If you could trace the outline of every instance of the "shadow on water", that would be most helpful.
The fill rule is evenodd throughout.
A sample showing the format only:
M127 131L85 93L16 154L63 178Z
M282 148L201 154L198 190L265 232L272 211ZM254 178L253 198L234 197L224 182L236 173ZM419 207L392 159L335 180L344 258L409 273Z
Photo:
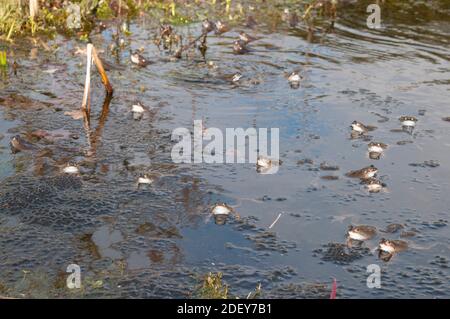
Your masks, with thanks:
M92 79L92 102L94 115L90 127L69 115L79 108L83 90L85 57L77 51L86 44L59 36L47 42L60 48L54 53L25 39L14 42L14 56L20 66L16 75L6 73L0 86L0 248L4 255L0 264L0 295L111 297L190 297L200 273L221 271L233 294L245 297L260 281L264 297L328 297L333 276L338 279L338 297L448 297L449 216L450 167L449 134L448 112L449 9L444 1L402 5L388 1L382 7L383 29L370 31L365 25L367 1L343 1L333 29L318 16L314 31L301 23L294 29L282 21L283 6L264 5L253 13L258 27L251 29L237 22L228 33L208 36L206 63L195 48L178 60L173 60L149 40L159 27L144 16L131 22L126 47L114 56L108 48L114 41L112 27L92 36L92 41L112 68L107 72L115 89L114 98L102 101L103 87L97 74ZM171 133L177 126L192 129L193 121L202 119L206 127L280 128L280 154L283 162L277 175L260 175L251 164L173 164ZM402 224L410 247L384 263L373 251L381 237L401 238L402 231L378 235L358 249L343 246L349 224L366 224L382 229L393 223ZM346 172L375 164L387 191L369 194L358 181L345 177ZM210 207L217 202L226 202L238 212L241 218L229 218L224 225L216 225L210 215ZM65 289L66 267L73 262L82 267L83 289L75 292ZM242 29L258 39L250 44L249 54L233 55L232 43ZM383 271L381 289L366 288L367 265L379 264ZM378 127L366 137L351 139L349 125L355 120ZM36 146L36 150L11 154L8 143L15 134ZM130 64L129 51L141 48L154 63L142 69ZM366 151L369 140L389 145L380 159L371 159ZM199 23L174 27L186 40L200 33ZM403 131L398 118L406 114L419 118L413 131ZM298 68L304 78L298 89L292 89L285 77ZM130 109L139 100L148 109L141 120L134 120ZM69 162L77 164L81 174L66 176L61 170ZM137 187L137 177L147 172L155 181L146 187ZM235 84L230 79L237 71L244 76ZM269 228L281 211L279 221Z

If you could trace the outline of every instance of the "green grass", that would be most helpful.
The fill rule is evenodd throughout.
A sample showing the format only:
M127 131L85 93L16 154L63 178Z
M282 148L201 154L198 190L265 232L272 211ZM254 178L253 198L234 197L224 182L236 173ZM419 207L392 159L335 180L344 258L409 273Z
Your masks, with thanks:
M7 66L7 58L6 51L0 51L0 66L5 67L3 66Z

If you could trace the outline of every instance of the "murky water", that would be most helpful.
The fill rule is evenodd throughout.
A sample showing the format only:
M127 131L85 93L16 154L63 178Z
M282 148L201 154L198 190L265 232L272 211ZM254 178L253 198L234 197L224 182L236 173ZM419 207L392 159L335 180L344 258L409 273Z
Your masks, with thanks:
M450 215L448 194L450 190L450 123L441 119L449 116L450 9L438 1L439 13L431 14L431 8L402 8L383 16L383 28L375 31L366 28L365 2L344 5L333 32L325 35L317 29L312 38L305 27L290 28L282 23L262 23L254 30L239 26L222 35L208 37L207 61L212 61L217 68L206 65L199 54L173 62L150 41L157 27L145 17L131 22L128 40L132 49L145 48L144 54L156 62L146 68L131 67L127 48L119 56L122 67L108 71L115 90L107 113L101 115L104 93L99 77L94 75L92 100L94 122L88 135L81 120L75 120L65 113L80 108L83 92L85 56L73 53L85 43L58 37L47 44L60 47L54 55L20 40L12 46L20 68L17 75L4 75L0 97L0 245L3 257L0 263L0 288L15 296L145 297L189 297L202 273L222 271L232 293L244 297L261 282L264 297L328 297L333 277L337 279L339 298L449 297ZM192 128L193 120L203 120L205 127L280 128L280 152L283 163L276 175L258 175L253 164L173 164L170 155L172 130L178 127ZM417 234L407 239L411 247L383 263L373 251L382 236L398 239L400 233L380 234L361 248L348 251L341 247L349 224L368 224L383 230L390 223L400 223ZM366 139L350 139L350 123L355 120L378 127L370 133L372 139L389 145L380 160L368 159ZM368 194L358 182L345 176L345 172L375 164L388 191ZM242 218L219 226L209 217L209 207L219 201L232 205ZM83 291L67 291L64 287L68 263L82 266ZM246 55L233 55L231 44L242 29L258 38ZM18 133L39 147L36 151L11 154L8 141ZM112 27L91 38L107 61L115 62L107 48L112 40ZM377 264L382 268L381 289L368 289L366 283L368 264ZM129 109L137 99L153 110L140 121L134 121ZM300 67L305 78L299 89L291 89L284 75ZM399 131L401 115L413 115L419 120L412 134ZM60 176L61 166L70 161L80 163L81 177ZM136 188L137 175L144 172L153 172L157 182L149 187ZM200 34L199 24L175 28L184 36ZM232 84L224 78L237 72L244 74L242 84ZM324 170L323 162L340 168L332 171ZM256 21L264 21L264 13L255 12ZM37 130L46 130L50 135L43 139ZM279 213L283 213L272 229L268 229Z

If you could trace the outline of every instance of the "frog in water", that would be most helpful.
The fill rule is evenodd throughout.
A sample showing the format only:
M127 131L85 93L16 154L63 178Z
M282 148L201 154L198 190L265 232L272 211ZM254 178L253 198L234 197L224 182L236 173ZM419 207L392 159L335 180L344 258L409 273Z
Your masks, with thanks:
M211 207L211 214L214 218L216 224L219 225L224 225L229 217L230 215L234 215L236 219L239 219L240 217L235 211L232 207L224 203L217 203Z
M413 127L417 124L415 123L419 120L416 117L412 116L401 116L399 119L400 122L403 127Z
M350 126L352 129L352 131L356 132L361 135L363 134L367 134L370 131L372 131L376 129L376 127L367 125L364 125L364 124L356 120L352 122Z
M350 225L348 229L347 236L347 244L350 248L352 245L352 241L356 241L360 246L364 241L372 239L375 235L376 237L377 232L376 228L373 226L366 225L362 225L354 226Z
M234 41L233 46L233 52L236 54L244 54L248 52L248 50L245 42L239 39L239 40Z
M243 43L247 44L251 42L256 41L257 39L253 37L242 31L239 34L239 41L240 39Z
M390 240L382 238L379 243L378 249L379 251L379 258L383 260L384 261L388 261L392 258L394 254L404 251L408 248L408 244L406 241L400 240Z
M80 172L78 167L79 166L73 163L68 163L64 168L63 166L62 172L66 174L79 174Z
M377 175L378 170L374 165L370 165L370 166L362 168L363 169L355 170L351 171L345 174L346 176L351 178L368 179L373 177Z
M35 150L38 148L36 146L30 143L18 135L16 135L11 139L10 144L11 150L13 154L24 151L28 151Z
M300 74L299 71L293 71L288 77L288 81L292 89L293 88L298 88L300 85L300 83L303 78Z
M209 20L210 19L204 19L202 23L202 33L206 34L214 30L215 28L215 23Z
M228 31L229 31L229 27L226 24L219 20L215 24L215 33L219 35L224 33Z
M155 180L150 174L144 173L146 174L141 174L138 176L137 183L137 187L138 189L142 186L140 185L147 185L147 186L152 184Z
M369 158L374 159L379 159L381 156L385 149L387 149L387 145L383 143L379 142L370 142L368 145Z
M275 173L278 169L278 167L281 163L281 161L279 160L274 160L264 156L260 155L257 159L256 165L256 169L258 173L265 174Z
M141 67L145 67L150 64L153 63L138 53L138 51L133 52L135 53L130 52L130 58L132 63L137 65Z
M371 193L377 193L383 190L387 185L376 178L372 177L369 178L361 180L361 184Z

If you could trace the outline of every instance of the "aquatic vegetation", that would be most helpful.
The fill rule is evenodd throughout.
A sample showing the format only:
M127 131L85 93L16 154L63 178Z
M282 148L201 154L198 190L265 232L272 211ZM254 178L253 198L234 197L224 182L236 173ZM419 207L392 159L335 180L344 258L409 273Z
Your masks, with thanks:
M204 276L203 281L199 288L197 288L194 294L194 298L207 299L228 299L229 295L228 286L222 282L222 272L214 273L210 272Z
M201 299L235 299L239 297L233 296L229 293L229 286L223 282L223 274L220 272L215 273L209 272L208 274L204 275L202 279L202 283L194 290L193 297ZM256 299L262 296L262 287L260 282L256 286L255 290L251 291L245 296L241 297L247 299Z

